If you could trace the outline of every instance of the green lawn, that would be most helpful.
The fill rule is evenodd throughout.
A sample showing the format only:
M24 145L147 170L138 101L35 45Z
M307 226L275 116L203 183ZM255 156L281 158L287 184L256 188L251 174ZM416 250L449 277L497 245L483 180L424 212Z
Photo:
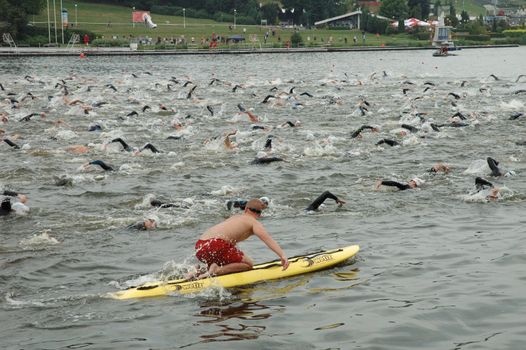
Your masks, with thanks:
M127 38L131 35L135 37L151 37L154 42L159 38L176 38L184 36L188 42L195 40L195 47L201 47L200 42L202 38L210 38L212 33L226 37L237 34L246 37L246 42L234 46L239 47L275 47L284 46L293 32L293 29L275 27L276 32L275 36L270 35L265 45L263 41L263 35L272 28L253 25L237 25L236 28L229 29L230 23L223 23L202 19L186 18L184 23L183 17L152 14L152 20L159 26L151 30L141 23L132 24L131 19L132 9L127 7L90 3L91 2L65 0L62 6L68 10L70 25L79 30L87 30L96 33L98 37L110 40L114 37ZM329 41L332 47L354 47L353 38L355 34L358 39L358 45L362 46L361 32L354 30L300 29L305 46L327 46ZM431 43L426 40L417 41L408 34L386 35L378 36L368 33L366 39L366 46L427 46ZM37 26L47 27L47 9L45 8L40 15L31 18ZM465 8L472 13L471 8L479 9L471 0L465 0ZM58 26L60 26L60 2L56 1L56 13ZM457 0L457 10L459 13L462 5L461 0ZM61 33L59 27L57 41L61 42ZM54 29L52 29L52 41L54 41ZM50 18L53 23L53 15L52 11ZM257 40L252 43L251 38Z

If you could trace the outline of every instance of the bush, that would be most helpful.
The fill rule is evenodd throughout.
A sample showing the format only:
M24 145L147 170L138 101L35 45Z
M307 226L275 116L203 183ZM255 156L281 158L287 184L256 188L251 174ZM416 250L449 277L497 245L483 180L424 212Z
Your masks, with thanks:
M125 40L116 40L98 39L94 39L96 40L91 41L91 45L95 47L125 47L129 46L129 41Z
M26 44L33 47L38 47L46 45L49 43L49 37L47 36L38 35L36 36L29 37L24 40L21 41L17 44Z
M510 30L509 29L502 31L503 32L501 33L507 37L521 37L526 36L526 29L516 29Z
M417 32L411 35L415 39L420 40L424 40L429 41L430 39L430 33L426 32Z
M489 35L485 35L479 34L481 35L467 35L463 37L463 39L478 42L490 41L490 37Z
M299 32L295 32L291 35L290 40L292 47L300 47L300 45L303 45L303 40L301 35Z

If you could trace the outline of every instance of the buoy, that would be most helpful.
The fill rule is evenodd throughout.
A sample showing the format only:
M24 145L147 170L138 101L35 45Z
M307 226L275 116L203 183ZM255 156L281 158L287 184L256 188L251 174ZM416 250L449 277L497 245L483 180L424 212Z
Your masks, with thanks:
M82 51L79 56L81 58L85 58L86 56Z

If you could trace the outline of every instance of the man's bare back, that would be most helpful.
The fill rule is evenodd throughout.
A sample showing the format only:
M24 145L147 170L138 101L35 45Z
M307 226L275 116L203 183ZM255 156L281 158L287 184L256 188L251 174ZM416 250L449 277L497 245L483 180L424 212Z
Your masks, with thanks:
M266 207L260 199L252 199L247 204L243 214L234 216L210 228L203 233L196 244L196 257L203 262L207 263L208 267L208 272L197 277L201 278L213 275L221 275L236 272L244 271L252 269L253 265L252 260L237 248L236 244L247 239L253 234L262 240L280 259L284 270L288 268L289 262L280 246L274 240L261 223L257 220L261 215L262 210Z
M249 215L243 214L236 215L206 230L200 238L201 240L205 240L213 238L220 238L230 242L235 245L238 242L245 240L253 234L254 230L254 225L260 224L256 219Z

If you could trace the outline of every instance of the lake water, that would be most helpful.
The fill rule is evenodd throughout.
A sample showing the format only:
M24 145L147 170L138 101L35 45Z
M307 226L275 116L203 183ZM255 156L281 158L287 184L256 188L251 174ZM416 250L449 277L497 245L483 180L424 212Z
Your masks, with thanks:
M525 65L526 47L462 50L455 56L434 58L430 51L287 54L278 55L49 58L0 58L1 112L6 112L9 122L0 125L19 150L0 143L0 189L11 189L28 195L30 213L0 217L0 335L3 349L173 349L177 348L284 349L523 349L526 342L524 315L526 311L525 282L526 145L526 115L510 121L512 113L526 113L526 93L514 93L526 89ZM354 244L362 246L357 258L341 266L317 273L230 290L212 289L196 295L121 301L104 298L105 294L179 271L193 262L194 242L205 229L230 215L224 204L227 199L265 196L272 200L261 221L289 256ZM416 175L427 182L419 189L400 191L374 187L378 179L406 182ZM331 199L318 212L308 213L302 209L326 189L348 202L339 209ZM255 237L239 245L259 263L276 257ZM163 153L134 156L110 141L118 136L137 148L149 141ZM262 149L270 134L273 140L272 156L282 157L284 161L261 166L249 164ZM477 175L502 189L496 201L474 192ZM429 128L429 121L445 125L457 111L465 115L467 127L441 127L439 133ZM158 229L147 231L130 230L125 227L152 215L159 222ZM107 102L85 114L81 106L64 104L62 83L66 83L70 101L79 98L85 105ZM102 159L117 170L86 172L81 165L93 159ZM503 171L513 171L513 176L491 177L485 158L494 157ZM254 130L247 115L239 113L238 103L251 110L268 130ZM227 150L223 144L224 133L236 130L237 149ZM148 201L153 197L179 204L174 208L152 208ZM353 131L365 124L380 127L379 133L364 131L361 138L350 138ZM431 174L427 171L437 162L446 162L452 170L447 174ZM294 89L294 95L261 103L265 97ZM73 154L66 149L73 145L89 145L89 153ZM418 127L420 131L402 136L401 122ZM46 111L46 119L35 116L28 122L17 121L30 113ZM364 116L356 108L362 97L370 104ZM397 140L401 146L374 145L383 138ZM98 123L104 130L89 133L88 126ZM285 121L301 121L300 127L281 126ZM8 91L21 103L12 109ZM21 100L30 91L36 99ZM172 125L179 122L185 127L177 131ZM135 110L139 116L125 116ZM191 87L198 86L187 99Z

